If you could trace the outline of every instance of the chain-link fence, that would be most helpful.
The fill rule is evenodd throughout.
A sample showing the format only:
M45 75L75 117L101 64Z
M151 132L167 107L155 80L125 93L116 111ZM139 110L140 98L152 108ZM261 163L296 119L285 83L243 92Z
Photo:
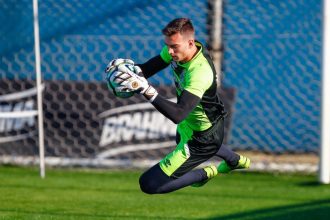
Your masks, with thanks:
M102 159L107 158L123 161L139 159L157 160L170 151L174 145L175 125L168 120L137 96L127 99L117 99L108 91L104 82L104 68L109 60L119 57L128 57L140 63L158 54L163 44L161 29L172 19L178 17L190 17L195 25L197 39L206 44L209 38L210 28L210 1L185 1L181 0L155 1L143 1L129 0L125 1L97 0L93 1L63 0L58 1L42 0L39 4L39 16L41 40L41 59L44 88L45 141L47 157L79 159ZM230 114L226 127L226 144L235 149L277 153L290 152L317 152L319 143L321 32L321 1L276 1L267 0L231 1L225 0L223 6L223 27L223 97ZM1 56L0 69L0 107L2 112L35 109L35 70L34 65L32 1L10 1L0 0L0 40L0 52ZM37 154L36 118L0 118L0 156L31 156ZM165 97L174 98L171 73L168 68L150 80ZM27 94L22 95L25 90L31 91Z
M257 149L272 152L318 152L320 129L320 88L321 66L321 41L322 1L279 1L263 0L261 1L225 1L224 8L224 28L223 26L225 84L237 89L231 144L237 148L248 149Z

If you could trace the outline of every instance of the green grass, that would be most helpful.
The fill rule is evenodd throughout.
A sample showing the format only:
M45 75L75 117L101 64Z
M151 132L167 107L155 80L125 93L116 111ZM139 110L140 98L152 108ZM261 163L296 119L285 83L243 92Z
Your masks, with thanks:
M146 195L139 191L138 180L141 171L67 170L57 169L47 170L47 179L40 179L37 168L23 168L6 166L8 167L0 167L0 219L26 219L30 220L87 219L93 220L102 219L191 219L254 220L295 220L310 219L314 220L329 219L330 213L330 186L317 184L315 175L299 175L237 172L217 177L202 188L189 187L167 195Z

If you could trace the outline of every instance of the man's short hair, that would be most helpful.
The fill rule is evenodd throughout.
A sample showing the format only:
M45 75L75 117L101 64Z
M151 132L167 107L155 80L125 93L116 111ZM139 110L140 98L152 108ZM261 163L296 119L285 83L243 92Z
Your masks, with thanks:
M183 34L184 33L190 33L194 35L194 28L192 23L190 19L186 18L176 18L167 24L167 25L162 31L163 35L167 36L171 36L177 33Z

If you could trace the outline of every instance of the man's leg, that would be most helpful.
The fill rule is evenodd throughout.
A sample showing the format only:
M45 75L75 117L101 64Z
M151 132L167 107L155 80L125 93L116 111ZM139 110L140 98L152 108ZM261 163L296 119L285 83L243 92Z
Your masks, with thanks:
M222 144L220 148L216 154L216 156L220 157L221 158L230 166L235 166L237 165L240 158L240 155L236 153L230 149L226 146Z
M215 166L209 166L203 169L198 169L190 171L186 173L178 178L173 177L169 176L163 172L158 163L151 168L142 174L139 180L141 190L145 193L150 194L157 194L168 193L180 189L184 187L189 186L195 183L205 181L210 178L210 174L211 175L217 176L217 170Z
M251 163L249 158L238 154L233 151L224 145L222 145L219 150L216 154L216 156L220 157L225 160L223 160L219 165L218 168L217 167L219 173L227 173L235 169L246 169L250 167L250 163Z
M140 186L142 191L150 194L171 192L189 185L196 184L200 186L205 184L209 180L218 174L217 168L212 165L202 169L192 170L215 155L218 150L223 138L223 120L219 120L218 125L204 132L194 132L185 122L179 123L177 131L177 145L175 149L161 160L160 163L147 170L140 178ZM218 132L220 127L222 132Z

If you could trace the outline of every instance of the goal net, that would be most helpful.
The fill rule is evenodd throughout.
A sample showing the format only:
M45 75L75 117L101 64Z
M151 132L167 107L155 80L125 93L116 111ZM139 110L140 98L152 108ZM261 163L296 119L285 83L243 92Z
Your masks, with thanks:
M192 19L198 40L209 46L212 30L211 25L212 1L157 0L145 1L128 0L124 1L98 0L90 1L44 0L39 2L39 20L41 45L41 70L43 78L43 103L46 164L69 166L129 166L142 167L156 162L175 147L175 125L138 96L126 99L115 98L108 90L105 83L104 68L111 59L120 57L133 59L137 63L141 63L158 54L163 45L161 30L170 20L179 17L188 17ZM277 164L291 166L298 156L305 155L294 169L315 171L320 138L320 101L322 0L315 0L311 5L309 0L295 1L231 1L223 0L222 8L222 33L223 53L222 68L223 72L221 93L229 115L226 121L225 144L237 151L242 151L264 163L255 163L252 168L259 169L270 168L277 169ZM0 160L4 163L37 163L38 146L36 115L22 115L25 111L36 110L36 93L32 1L0 1L1 40L0 47ZM149 80L166 98L174 99L171 71L167 69Z

